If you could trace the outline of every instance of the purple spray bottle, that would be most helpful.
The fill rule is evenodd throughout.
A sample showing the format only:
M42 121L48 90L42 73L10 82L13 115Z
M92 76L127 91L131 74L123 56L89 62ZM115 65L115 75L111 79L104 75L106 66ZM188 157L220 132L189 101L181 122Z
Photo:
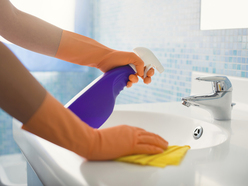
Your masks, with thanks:
M129 65L118 67L111 70L105 73L96 79L69 101L65 106L65 107L70 109L73 112L83 121L93 128L99 128L109 117L113 111L115 103L116 98L126 85L129 79L129 75L136 73L136 69L133 64L129 64ZM144 78L147 72L150 68L155 67L161 74L164 70L164 68L156 57L149 49L142 47L138 47L133 50L144 62L146 67L144 74Z

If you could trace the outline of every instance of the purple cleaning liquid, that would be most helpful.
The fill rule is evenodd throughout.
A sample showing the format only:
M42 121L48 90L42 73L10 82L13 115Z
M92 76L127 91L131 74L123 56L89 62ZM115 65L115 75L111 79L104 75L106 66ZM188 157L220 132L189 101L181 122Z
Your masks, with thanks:
M129 75L136 73L129 65L125 65L127 66L118 67L107 72L93 85L85 92L72 103L68 107L71 111L75 113L81 120L85 122L90 126L94 128L99 128L109 117L112 114L115 103L116 98L126 85L129 79Z

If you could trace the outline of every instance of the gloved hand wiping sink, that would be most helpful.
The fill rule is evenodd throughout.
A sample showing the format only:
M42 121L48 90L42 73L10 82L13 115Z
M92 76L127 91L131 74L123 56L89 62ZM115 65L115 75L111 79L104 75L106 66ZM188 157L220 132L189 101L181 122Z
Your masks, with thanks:
M45 99L37 112L33 115L29 121L22 126L23 129L39 136L49 141L74 152L90 160L109 160L128 155L135 154L153 154L162 153L167 148L168 144L164 139L157 135L146 131L140 128L123 125L102 129L94 129L89 126L78 118L74 113L67 109L47 92Z

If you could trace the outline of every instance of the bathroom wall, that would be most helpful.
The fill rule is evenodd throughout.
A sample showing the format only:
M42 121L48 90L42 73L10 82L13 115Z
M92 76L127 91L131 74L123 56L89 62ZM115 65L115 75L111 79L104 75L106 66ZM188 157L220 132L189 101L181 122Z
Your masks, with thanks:
M156 73L151 84L148 86L140 82L132 88L126 90L121 93L117 100L117 104L152 102L157 102L180 101L181 97L189 96L191 87L191 72L196 71L248 78L248 28L240 29L218 30L200 31L200 0L123 0L94 0L95 10L94 33L95 39L108 46L115 49L127 51L132 51L133 47L141 46L150 48L162 63L165 69L163 74Z

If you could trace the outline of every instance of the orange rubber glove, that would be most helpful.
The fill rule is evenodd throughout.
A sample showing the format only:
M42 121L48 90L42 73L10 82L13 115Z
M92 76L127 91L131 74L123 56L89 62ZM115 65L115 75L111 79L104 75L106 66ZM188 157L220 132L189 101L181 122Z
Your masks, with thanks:
M126 52L114 50L107 47L92 39L69 31L63 30L62 36L58 50L55 56L56 58L61 59L73 63L86 66L95 67L99 69L103 72L106 72L114 68L119 66L123 66L131 63L135 65L138 75L143 78L144 72L144 63L135 53L131 52ZM146 84L151 83L151 77L154 73L154 69L150 69L147 74L147 77L143 79ZM134 83L138 81L137 75L131 75L129 79L130 80L127 86L130 87Z
M53 143L72 151L89 160L109 160L133 154L154 154L161 153L168 147L168 143L158 135L151 133L139 128L125 125L102 129L93 129L85 123L80 120L76 115L66 108L47 92L44 101L34 115L29 120L27 123L23 124L22 129L30 132Z

